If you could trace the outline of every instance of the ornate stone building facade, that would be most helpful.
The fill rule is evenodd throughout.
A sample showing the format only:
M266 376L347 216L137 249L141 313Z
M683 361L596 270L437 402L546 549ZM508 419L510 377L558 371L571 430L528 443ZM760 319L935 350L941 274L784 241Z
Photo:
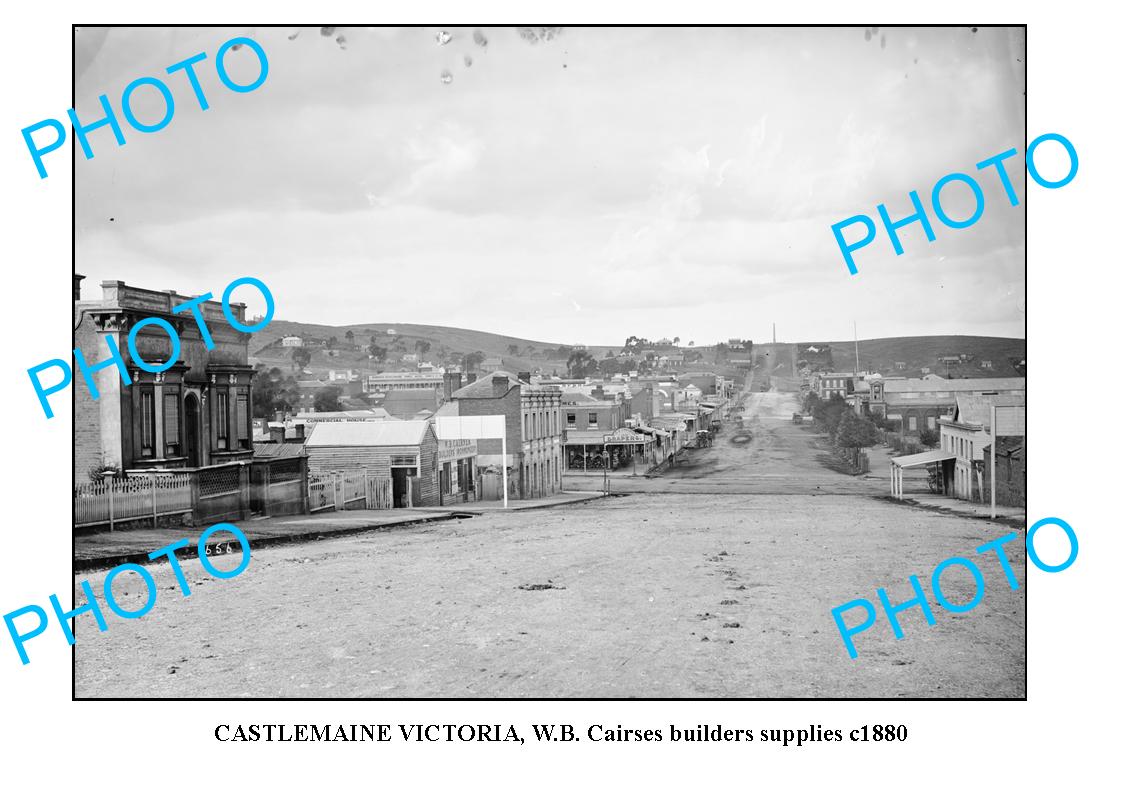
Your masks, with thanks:
M104 469L188 468L253 458L251 381L254 369L248 365L249 334L237 331L228 323L218 300L199 305L214 344L209 351L190 311L174 315L171 309L194 298L171 291L155 291L130 286L120 281L103 281L101 300L80 301L80 275L74 275L74 343L91 367L111 358L110 339L126 364L132 384L127 385L113 364L95 373L99 399L94 399L76 365L74 384L75 482L87 481L91 472ZM151 317L161 318L175 328L181 344L177 363L159 374L143 370L130 359L128 333L139 321ZM156 325L146 326L136 334L136 351L148 364L167 361L172 347L168 333ZM245 305L234 303L229 308L238 322L245 323Z

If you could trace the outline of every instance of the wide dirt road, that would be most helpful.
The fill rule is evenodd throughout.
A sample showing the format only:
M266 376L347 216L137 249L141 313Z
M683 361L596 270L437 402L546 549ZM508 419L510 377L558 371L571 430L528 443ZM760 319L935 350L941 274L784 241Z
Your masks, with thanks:
M825 437L811 432L809 422L798 426L791 421L792 413L800 411L798 396L792 393L773 391L750 393L745 395L744 428L752 437L746 445L731 441L738 432L735 424L729 423L717 437L713 447L686 451L678 456L675 466L652 478L613 478L610 485L613 492L780 494L816 494L883 495L888 493L888 475L878 473L865 477L856 477L831 469L831 453ZM582 488L598 489L599 479L592 478L588 487L581 481ZM566 475L567 488L578 480Z
M213 580L193 560L185 563L193 595L181 596L168 566L152 567L159 589L156 607L139 621L108 615L109 631L98 633L89 613L77 618L76 691L77 697L699 697L1024 697L1024 588L1012 593L994 556L984 559L971 551L1010 529L859 496L652 495L613 498L558 509L511 513L256 551L246 572L229 581ZM900 614L906 638L895 640L883 614L872 630L856 637L859 658L848 658L829 609L885 587L895 603L910 598L907 576L915 573L928 589L933 566L953 554L978 560L988 585L981 606L955 616L934 604L937 625L929 627L916 607ZM974 593L969 575L953 567L942 580L947 599L966 604ZM117 595L127 609L143 603L131 574L115 584L134 593ZM1007 546L1014 568L1024 583L1024 544ZM233 569L238 554L216 558L219 568ZM87 574L99 596L104 573Z

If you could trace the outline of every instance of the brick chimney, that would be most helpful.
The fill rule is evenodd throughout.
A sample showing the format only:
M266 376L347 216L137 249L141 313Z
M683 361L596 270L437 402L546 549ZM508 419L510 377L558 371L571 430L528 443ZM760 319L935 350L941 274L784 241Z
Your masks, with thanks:
M444 385L444 397L446 401L451 400L453 393L461 388L462 384L463 374L459 372L446 372L443 377Z
M478 376L477 372L470 372L465 375L464 385L473 383L477 380Z
M493 397L499 398L507 394L509 387L509 379L507 375L495 375L491 378Z
M294 439L298 441L303 441L305 438L305 423L295 423L294 426Z
M278 426L269 426L269 433L271 442L276 443L283 443L285 440L285 430L284 426L276 427Z
M603 388L600 384L591 389L591 396L600 400L605 400L605 393Z
M523 372L518 372L517 377L519 381L529 384L531 381L531 376L530 372L526 371L521 371Z

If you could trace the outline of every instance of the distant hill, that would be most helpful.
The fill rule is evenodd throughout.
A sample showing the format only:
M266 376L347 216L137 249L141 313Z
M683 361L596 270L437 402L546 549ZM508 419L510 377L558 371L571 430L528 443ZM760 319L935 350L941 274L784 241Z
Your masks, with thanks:
M1026 339L951 335L945 336L899 337L858 340L859 365L862 370L879 372L885 376L893 375L920 376L924 367L937 375L957 377L1010 377L1026 374L1020 364L1026 357ZM841 371L854 370L855 348L853 341L830 341L835 369ZM962 354L966 354L969 359L946 363L940 357L958 357ZM989 369L983 367L984 360L993 366ZM897 363L904 363L904 370L897 369Z
M540 369L548 373L565 371L565 357L548 356L562 344L520 338L461 328L402 323L376 323L345 326L331 326L274 319L263 332L251 335L250 355L258 361L272 365L291 363L291 349L277 347L281 338L292 335L307 339L327 340L336 337L335 356L329 356L322 346L309 346L313 359L308 369L315 374L330 369L359 368L372 371L399 369L410 365L401 361L401 355L417 353L422 360L438 364L451 362L466 354L479 351L486 357L500 357L505 369L514 372ZM381 367L368 358L367 349L373 335L378 345L391 351L387 361ZM589 346L589 352L602 358L606 351L616 349L605 346ZM347 344L346 334L349 330L354 334L353 344ZM429 349L422 354L417 342L429 344Z
M322 344L308 346L313 359L307 370L316 375L326 374L327 370L354 368L370 372L412 368L400 358L406 354L418 354L422 360L449 365L465 354L478 351L486 357L499 357L507 371L565 372L565 357L552 356L563 343L533 340L462 328L403 323L376 323L336 326L275 320L262 332L251 335L250 356L268 365L290 366L292 350L279 347L280 338L291 335L325 342L335 336L337 344L329 350ZM1016 365L1026 358L1025 339L943 335L939 336L884 338L858 341L862 370L876 370L886 375L921 375L923 367L944 376L947 369L939 357L968 354L970 359L950 365L951 376L1018 376ZM797 344L757 344L755 357L762 365L767 361L781 368L777 376L789 376L797 358ZM854 366L854 341L817 341L829 344L835 370L851 370ZM391 353L381 366L368 358L367 349L372 337ZM698 346L706 361L688 365L687 370L713 369L713 346ZM609 351L620 352L620 346L587 345L587 350L599 360ZM983 369L982 360L992 361L993 370ZM346 332L353 332L353 343L347 344ZM419 350L418 342L429 345L428 351ZM897 362L905 362L905 370L896 369Z

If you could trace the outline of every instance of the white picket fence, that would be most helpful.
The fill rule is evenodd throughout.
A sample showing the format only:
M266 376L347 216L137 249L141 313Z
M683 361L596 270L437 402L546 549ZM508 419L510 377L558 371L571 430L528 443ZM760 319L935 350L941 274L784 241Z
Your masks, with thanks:
M108 479L100 483L82 484L75 487L74 492L75 527L103 524L107 523L112 527L115 523L138 519L151 518L155 524L159 516L182 513L192 511L190 473L160 473L146 476L132 476L122 479Z
M370 476L364 471L344 471L344 472L308 474L308 509L311 514L320 511L337 511L359 509L378 509L393 508L393 497L391 479L387 477Z

